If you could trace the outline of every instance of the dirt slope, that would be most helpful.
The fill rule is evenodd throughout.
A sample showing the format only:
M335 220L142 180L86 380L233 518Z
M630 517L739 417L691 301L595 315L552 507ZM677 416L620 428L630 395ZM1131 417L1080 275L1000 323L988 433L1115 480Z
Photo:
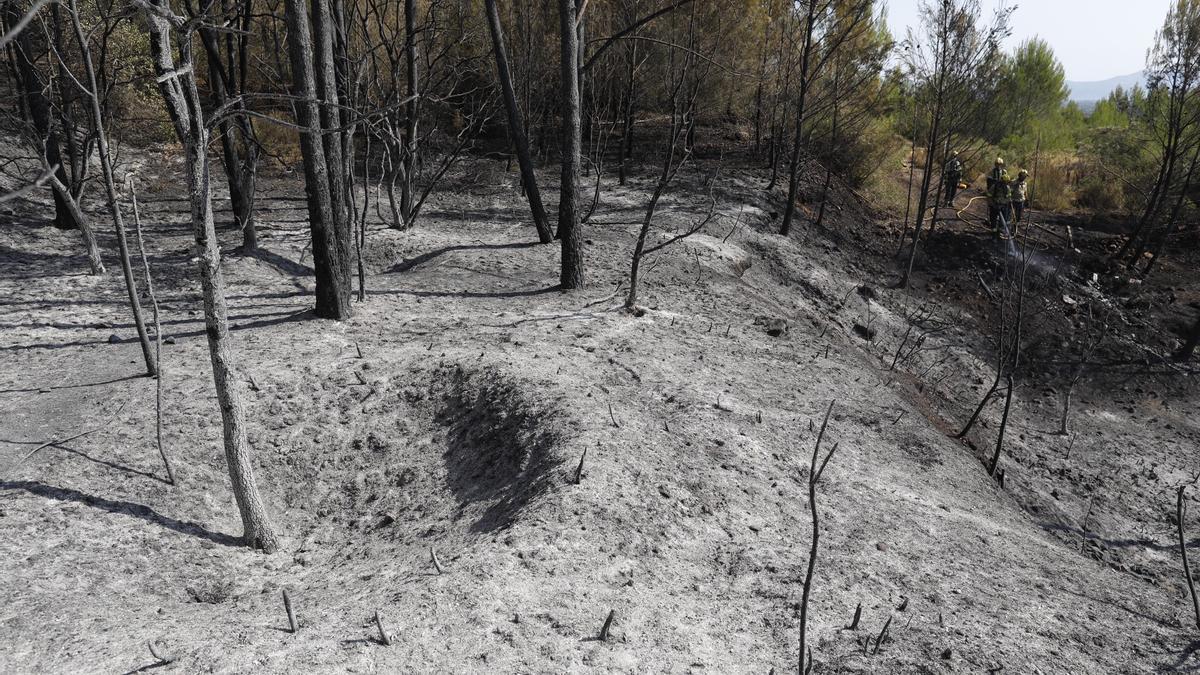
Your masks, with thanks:
M0 302L4 307L0 370L0 579L0 666L7 672L123 672L154 665L144 641L157 640L176 661L160 672L434 671L467 672L783 672L796 668L797 612L809 536L805 472L820 415L836 399L828 439L841 444L820 487L822 543L810 615L815 672L1145 672L1195 664L1177 582L1150 582L1095 560L1055 535L987 477L977 457L938 428L945 411L912 380L889 375L854 324L898 330L905 296L878 288L877 275L819 237L778 238L754 176L724 184L720 219L701 235L654 258L643 293L644 317L618 312L633 228L649 185L607 188L586 246L591 289L569 295L553 290L557 249L535 244L511 177L501 177L435 202L429 219L411 234L372 230L370 299L344 324L313 320L300 202L268 202L263 257L228 257L231 313L253 419L250 434L267 503L289 540L283 552L268 556L237 546L240 524L227 484L199 304L178 202L152 204L149 237L166 327L166 438L182 484L166 486L154 447L153 381L141 377L118 277L85 277L73 236L18 215L0 229ZM685 186L663 203L664 221L675 225L703 210ZM40 441L95 428L96 432L15 463ZM302 630L289 635L279 591L287 588L295 602ZM396 640L390 648L376 643L372 614L378 609ZM891 619L887 641L875 652L862 646ZM616 612L610 641L594 639L609 610ZM786 319L788 331L771 337L762 319ZM842 630L862 603L860 630ZM280 181L271 191L299 193L299 185ZM429 548L435 548L444 573L432 569ZM572 479L586 449L582 482ZM987 367L966 353L963 367ZM855 292L868 283L875 302Z

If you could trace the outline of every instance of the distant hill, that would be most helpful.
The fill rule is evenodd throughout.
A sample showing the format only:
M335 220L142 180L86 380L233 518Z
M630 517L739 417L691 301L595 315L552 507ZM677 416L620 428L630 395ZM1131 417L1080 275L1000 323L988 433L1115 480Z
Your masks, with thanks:
M1140 84L1144 86L1145 80L1145 71L1139 71L1134 73L1098 81L1074 82L1068 80L1067 85L1070 91L1070 100L1078 102L1082 105L1095 102L1105 98L1118 87L1127 88Z

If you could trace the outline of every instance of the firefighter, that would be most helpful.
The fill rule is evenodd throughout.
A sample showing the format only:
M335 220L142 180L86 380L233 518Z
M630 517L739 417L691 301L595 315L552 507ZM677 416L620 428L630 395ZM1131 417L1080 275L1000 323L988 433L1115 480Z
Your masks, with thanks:
M1017 179L1012 185L1011 205L1013 214L1013 219L1014 225L1021 222L1024 210L1028 207L1028 180L1029 172L1022 168L1018 173Z
M1002 158L998 158L988 179L989 209L989 220L994 233L998 237L1004 235L1012 218L1012 203L1013 199L1009 176Z
M944 168L944 184L946 197L946 206L953 207L953 202L963 176L963 164L959 158L959 154L956 150L951 156Z

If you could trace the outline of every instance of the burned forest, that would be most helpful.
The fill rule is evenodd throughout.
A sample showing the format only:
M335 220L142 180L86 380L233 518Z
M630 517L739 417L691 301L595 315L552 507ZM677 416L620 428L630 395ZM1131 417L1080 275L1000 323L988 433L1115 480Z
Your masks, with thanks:
M772 673L1131 673L1200 671L1200 36L1200 0L1165 0L1139 8L1070 0L1027 7L995 0L0 0L0 605L0 671L7 673L641 672Z

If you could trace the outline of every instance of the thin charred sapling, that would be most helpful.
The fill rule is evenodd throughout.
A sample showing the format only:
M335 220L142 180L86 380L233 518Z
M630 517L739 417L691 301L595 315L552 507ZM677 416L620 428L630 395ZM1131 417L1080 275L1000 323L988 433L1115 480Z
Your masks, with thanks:
M1005 267L1012 281L1006 285L1009 294L1016 294L1016 309L1015 316L1011 321L1011 328L1007 325L1009 322L1002 313L1000 320L1001 324L1001 331L1005 333L1011 331L1012 359L1007 368L1005 402L1001 417L996 444L988 468L990 477L996 478L1003 447L1003 443L1009 418L1016 381L1015 376L1019 369L1024 326L1027 285L1027 276L1030 260L1034 252L1034 247L1026 236L1022 246L1019 271L1011 271L1011 265L1006 263ZM1003 487L1003 477L999 479Z
M663 241L648 247L647 241L659 201L678 173L691 157L691 151L685 140L695 123L697 99L710 67L706 63L702 69L696 69L695 47L697 34L696 17L693 10L688 23L686 46L681 51L673 44L668 47L667 62L669 80L667 104L670 110L670 119L659 176L646 208L631 259L629 290L625 302L625 310L636 314L641 264L643 257L684 239L702 230L714 218L716 203L715 198L710 190L708 212Z
M160 308L154 288L150 265L146 254L135 181L133 176L129 175L127 180L134 219L135 233L149 300L151 305L154 331L155 359L158 369L155 386L156 392L155 410L156 414L156 445L164 465L168 483L172 485L177 484L173 467L164 445L163 436L163 395L165 372L162 362L162 333L160 317Z
M808 606L810 599L819 545L820 528L819 513L816 502L817 485L828 463L839 447L836 443L822 456L821 446L835 402L831 401L823 419L812 453L807 481L809 506L812 528L809 556L800 605L799 648L799 673L806 673L812 665L811 650L806 650Z
M1180 485L1177 491L1177 509L1178 541L1184 573L1193 607L1196 627L1200 630L1200 606L1189 562L1187 551L1187 545L1185 537L1185 523L1186 511L1185 492L1186 486Z
M76 0L69 0L66 7L79 48L85 78L83 82L72 78L88 102L92 127L96 140L97 152L101 167L107 202L113 219L122 270L131 311L147 372L151 377L157 373L157 367L144 320L127 239L124 220L117 193L113 158L105 125L106 116L103 109L106 101L98 84L90 47L82 25Z
M496 65L497 75L503 95L508 124L509 136L518 159L524 194L529 204L532 218L541 243L549 243L554 239L543 204L535 173L528 139L517 100L510 69L508 55L496 0L485 0L485 6Z

